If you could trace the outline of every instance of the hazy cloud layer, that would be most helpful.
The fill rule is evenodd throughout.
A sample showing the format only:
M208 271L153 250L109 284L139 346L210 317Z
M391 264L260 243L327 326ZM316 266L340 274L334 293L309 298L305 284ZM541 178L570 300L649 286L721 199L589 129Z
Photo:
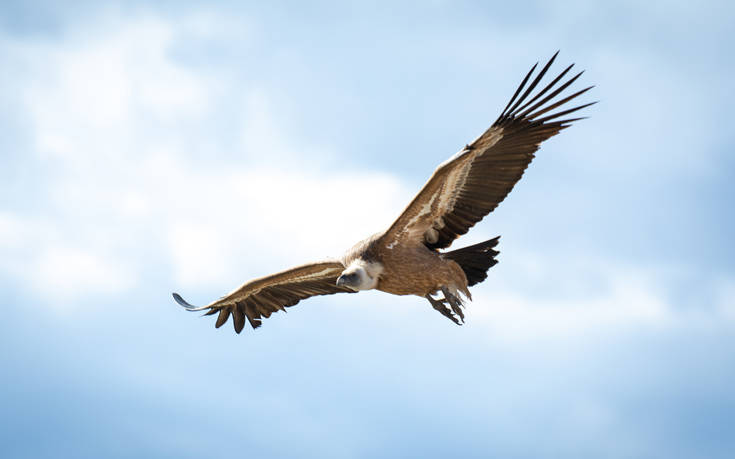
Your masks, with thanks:
M563 6L531 5L523 12L466 2L399 5L258 6L190 3L180 7L131 4L112 7L9 4L0 11L1 102L0 269L6 316L1 329L8 388L0 398L7 411L0 440L11 457L215 456L390 457L502 456L523 457L726 457L735 445L732 338L735 327L735 271L732 261L732 138L725 109L732 103L727 5L713 2L703 6L618 3L612 8L572 2ZM266 321L262 329L240 335L177 309L168 294L177 289L194 303L212 300L249 278L312 260L333 256L392 221L439 163L488 126L530 64L559 48L561 62L579 61L599 103L586 120L547 144L511 197L459 244L463 245L502 234L500 263L474 292L466 327L455 327L418 298L398 298L376 293L314 299Z

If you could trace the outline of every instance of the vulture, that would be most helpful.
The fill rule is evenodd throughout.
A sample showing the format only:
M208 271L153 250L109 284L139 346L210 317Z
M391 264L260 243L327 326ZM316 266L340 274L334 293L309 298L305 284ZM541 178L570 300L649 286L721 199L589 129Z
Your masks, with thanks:
M215 326L219 328L232 317L235 331L240 334L247 321L253 329L260 327L264 318L313 296L356 292L373 289L396 295L416 295L426 298L433 308L459 326L464 322L463 303L471 298L469 287L484 281L490 268L496 264L498 237L468 247L445 251L454 241L496 208L520 179L542 142L584 117L567 116L597 102L569 106L570 102L589 90L590 86L567 95L562 93L576 81L583 72L565 78L575 64L569 65L547 84L539 85L557 56L558 50L534 77L538 62L528 72L495 122L481 135L439 166L423 187L395 221L384 231L357 243L340 258L310 263L248 281L224 297L200 307L189 304L178 293L173 293L174 300L189 311L204 311L206 315L217 315Z

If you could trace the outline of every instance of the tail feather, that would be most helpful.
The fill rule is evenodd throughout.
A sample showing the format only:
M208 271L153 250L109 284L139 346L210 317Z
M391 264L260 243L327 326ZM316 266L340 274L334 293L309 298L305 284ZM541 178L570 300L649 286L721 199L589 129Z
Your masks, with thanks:
M490 240L449 252L442 253L443 258L450 259L458 263L463 270L468 280L468 287L484 281L487 277L487 271L498 262L495 257L500 253L493 248L498 244L500 235Z

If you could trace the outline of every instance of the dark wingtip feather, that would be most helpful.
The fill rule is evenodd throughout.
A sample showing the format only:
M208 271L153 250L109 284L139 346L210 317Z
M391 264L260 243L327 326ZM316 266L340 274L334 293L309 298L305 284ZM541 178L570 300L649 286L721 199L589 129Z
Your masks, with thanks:
M237 309L235 309L232 314L233 318L233 325L235 330L237 334L240 334L245 324L245 317L243 313Z
M181 306L189 310L196 309L197 307L188 303L177 293L172 293L172 295L175 301Z
M548 116L544 118L537 118L540 116L563 105L581 95L592 89L592 85L562 99L557 101L550 105L539 109L533 113L523 115L527 118L538 122L544 122L567 113L589 106L590 104L586 104L578 107L570 111L559 112L551 116ZM577 78L581 73L574 78L561 87L565 87Z
M532 92L545 75L548 70L555 60L558 54L558 50L546 64L537 75L533 81L524 92L517 101L513 107L508 110L504 115L505 117L512 118L516 115L516 111L520 105L524 103L527 98Z
M539 62L536 62L532 67L520 84L517 89L513 96L509 101L505 108L496 121L496 123L503 118L508 110L515 101L517 97L523 89L538 65Z
M585 108L595 103L587 103L589 104L584 104L570 109L555 113L551 115L542 118L538 118L534 119L535 122L540 123L545 123L549 121L553 120L557 118L577 111Z
M556 121L562 130L563 129L567 128L574 122L589 119L588 115L584 117L580 117L572 118L561 120Z
M225 308L221 309L220 309L218 317L216 321L215 326L217 328L219 328L226 323L229 318L230 314L229 310Z

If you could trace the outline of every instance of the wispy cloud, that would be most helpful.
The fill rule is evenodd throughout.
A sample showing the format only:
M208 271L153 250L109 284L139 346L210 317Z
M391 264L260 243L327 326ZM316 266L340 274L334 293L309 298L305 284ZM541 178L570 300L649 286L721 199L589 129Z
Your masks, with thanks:
M169 54L175 26L157 19L148 18L127 22L113 22L102 38L91 42L85 34L62 45L16 45L31 77L23 95L36 152L33 162L55 164L43 188L43 213L30 219L8 212L4 221L6 270L30 288L58 301L60 287L66 299L136 287L143 264L151 262L144 254L154 247L167 247L174 278L181 284L204 285L240 277L238 266L264 263L272 269L267 259L338 256L346 246L376 230L398 212L398 203L409 198L398 179L387 174L342 170L338 175L325 173L325 160L333 155L293 139L273 118L265 90L249 91L240 113L241 143L231 146L248 160L232 166L216 162L205 164L174 135L178 123L195 123L216 110L224 94L236 94L239 89L215 74L205 76L177 63ZM21 269L18 257L31 261L33 269ZM275 160L284 166L277 169L271 165Z

